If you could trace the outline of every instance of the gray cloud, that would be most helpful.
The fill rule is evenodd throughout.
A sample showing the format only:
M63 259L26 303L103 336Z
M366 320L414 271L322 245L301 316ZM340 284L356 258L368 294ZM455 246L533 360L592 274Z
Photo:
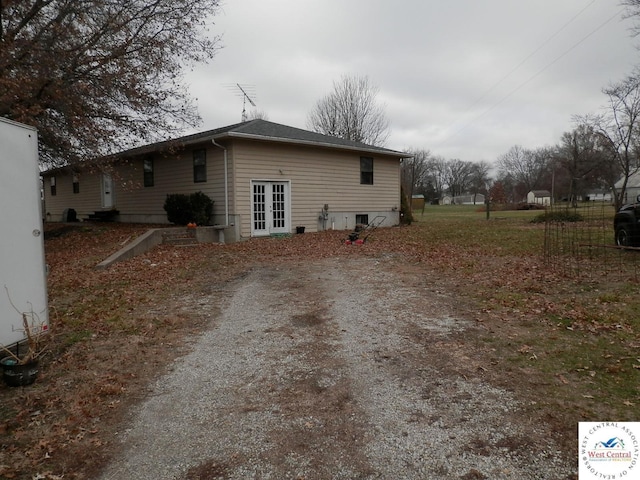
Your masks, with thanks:
M242 100L230 86L236 83L252 86L258 109L267 113L269 120L305 128L307 114L319 98L332 91L333 82L345 74L367 75L379 88L379 100L385 104L393 131L387 145L392 148L424 148L447 158L493 161L515 144L533 148L558 143L561 133L572 128L571 116L598 111L606 102L602 88L632 72L638 62L637 41L630 36L631 20L622 21L620 5L614 0L537 0L533 2L515 2L511 0L459 0L455 2L410 0L391 2L379 0L325 0L321 2L294 0L230 0L213 20L212 33L223 34L224 47L210 64L196 68L186 77L203 118L202 130L238 122L241 118Z

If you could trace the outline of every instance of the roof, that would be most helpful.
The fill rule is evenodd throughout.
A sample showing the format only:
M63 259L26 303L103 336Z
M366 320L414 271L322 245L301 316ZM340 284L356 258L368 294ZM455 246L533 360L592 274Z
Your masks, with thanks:
M176 139L151 144L121 152L118 156L132 156L139 155L169 148L182 147L195 144L228 139L244 139L285 143L339 149L343 149L402 158L412 157L407 153L357 142L271 122L260 119L256 119L216 129L181 137Z
M551 195L551 193L549 191L545 190L533 190L529 193L533 193L534 197L550 197Z
M636 188L640 187L640 171L636 171L630 175L627 181L626 188ZM614 186L618 189L622 188L624 181L624 176L616 182Z

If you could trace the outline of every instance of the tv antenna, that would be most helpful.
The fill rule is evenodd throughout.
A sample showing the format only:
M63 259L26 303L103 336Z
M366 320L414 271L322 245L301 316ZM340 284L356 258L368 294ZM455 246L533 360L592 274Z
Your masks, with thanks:
M241 95L243 99L242 122L248 121L247 120L246 108L246 104L247 100L253 107L256 107L256 105L247 91L248 89L245 85L245 87L241 86L238 82L236 85L240 91L240 96Z

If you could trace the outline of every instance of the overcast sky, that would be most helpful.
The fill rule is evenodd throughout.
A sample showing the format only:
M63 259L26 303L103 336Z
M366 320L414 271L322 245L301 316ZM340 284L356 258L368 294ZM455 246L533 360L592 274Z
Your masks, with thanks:
M386 147L399 150L421 148L449 159L493 162L516 143L530 149L559 143L562 133L572 129L572 116L598 112L607 104L601 88L624 78L640 63L639 38L630 37L631 19L623 20L623 10L618 0L397 0L227 0L213 19L212 34L222 34L224 46L210 64L198 67L186 77L203 119L200 131L241 122L243 102L235 83L246 87L258 107L270 121L307 129L307 115L318 100L333 90L333 82L345 75L366 75L379 90L378 101L385 106L392 130Z

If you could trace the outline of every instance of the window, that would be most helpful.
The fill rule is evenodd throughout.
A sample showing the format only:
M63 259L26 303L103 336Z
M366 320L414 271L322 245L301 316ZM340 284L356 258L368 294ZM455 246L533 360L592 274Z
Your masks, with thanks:
M57 192L56 187L56 178L52 176L51 178L50 176L50 188L51 196L56 196Z
M360 184L373 185L373 157L360 157Z
M205 182L207 181L206 166L206 149L193 150L193 165L194 183Z
M145 158L143 161L143 179L144 187L154 187L154 163L152 158Z
M73 193L76 194L80 193L79 192L79 178L77 174L74 174L72 178Z
M369 223L368 218L368 214L356 214L356 225L368 225Z

